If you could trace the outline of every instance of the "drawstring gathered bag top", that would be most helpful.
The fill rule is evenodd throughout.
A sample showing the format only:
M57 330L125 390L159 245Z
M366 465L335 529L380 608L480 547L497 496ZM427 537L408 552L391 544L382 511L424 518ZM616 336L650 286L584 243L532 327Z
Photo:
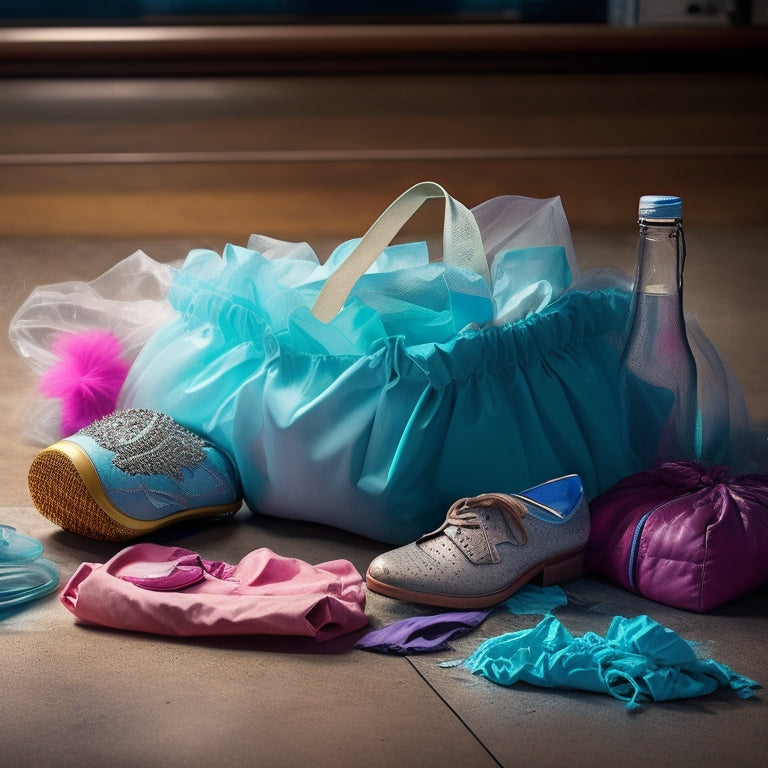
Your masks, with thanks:
M593 500L590 506L591 526L585 557L587 571L655 601L696 612L710 611L768 583L768 475L731 475L727 467L707 467L694 462L667 462L626 478Z
M116 407L144 408L164 413L226 454L237 472L247 507L258 513L327 524L390 544L405 544L438 527L452 501L485 493L507 493L577 472L590 499L638 469L622 442L618 390L619 364L628 332L631 280L609 269L580 273L561 200L501 196L469 209L434 182L422 182L407 190L388 206L362 238L343 243L322 263L310 246L253 235L246 247L227 245L222 254L196 249L172 272L168 292L161 296L149 339L125 357L131 364ZM725 394L715 401L701 394L702 460L728 465L750 434L742 394L727 364L693 323L689 328L701 384ZM426 200L435 198L445 205L441 260L422 242L390 243ZM35 358L36 328L46 325L41 305L31 300L16 316L11 334L18 349ZM109 305L99 322L89 313L88 328L121 331L110 323Z

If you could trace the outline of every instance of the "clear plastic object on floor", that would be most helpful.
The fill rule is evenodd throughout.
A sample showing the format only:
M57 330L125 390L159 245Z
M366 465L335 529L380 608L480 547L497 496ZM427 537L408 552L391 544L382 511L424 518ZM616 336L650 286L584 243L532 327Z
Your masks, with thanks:
M0 524L0 612L7 608L12 607L43 597L55 590L59 582L58 570L53 562L41 556L44 548L38 540L20 533L12 526Z

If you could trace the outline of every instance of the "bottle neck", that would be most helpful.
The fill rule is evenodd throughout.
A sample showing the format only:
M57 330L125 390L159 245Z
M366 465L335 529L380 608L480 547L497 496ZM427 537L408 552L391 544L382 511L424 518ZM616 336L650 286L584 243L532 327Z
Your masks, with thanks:
M685 242L682 221L678 219L641 219L639 221L639 234L635 288L635 293L664 295L677 294L682 291L683 273L685 258Z

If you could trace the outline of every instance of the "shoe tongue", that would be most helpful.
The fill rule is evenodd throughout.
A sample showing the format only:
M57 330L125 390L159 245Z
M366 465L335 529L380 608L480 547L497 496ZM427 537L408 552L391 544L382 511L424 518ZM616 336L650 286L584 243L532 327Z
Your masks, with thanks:
M448 525L443 531L444 535L451 539L471 562L479 564L500 562L501 558L497 548L498 543L515 541L505 516L502 512L495 508L479 509L475 512L477 527Z
M486 537L482 527L478 528L470 528L450 526L443 530L445 536L452 540L462 553L472 562L477 564L498 562L498 553L495 548L491 546Z

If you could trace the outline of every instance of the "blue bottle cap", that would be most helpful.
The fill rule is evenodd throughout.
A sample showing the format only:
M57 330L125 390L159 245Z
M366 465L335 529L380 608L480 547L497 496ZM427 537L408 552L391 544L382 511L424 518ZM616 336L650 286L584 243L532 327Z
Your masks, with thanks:
M682 201L680 197L675 196L645 195L640 198L639 207L639 217L647 219L682 219Z

